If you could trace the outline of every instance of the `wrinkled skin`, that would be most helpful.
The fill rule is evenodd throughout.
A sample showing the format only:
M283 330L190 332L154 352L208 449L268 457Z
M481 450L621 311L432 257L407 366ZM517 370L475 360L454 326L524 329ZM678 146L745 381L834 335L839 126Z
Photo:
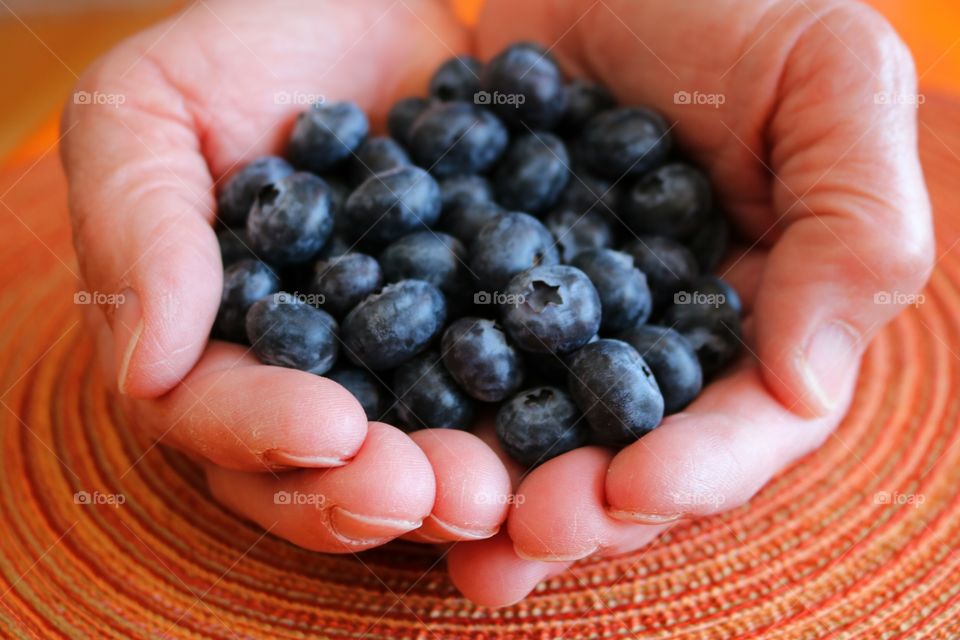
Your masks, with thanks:
M203 463L213 494L230 508L299 545L324 551L355 551L401 536L432 542L462 540L446 556L452 579L465 595L481 604L502 605L522 599L538 582L589 555L622 553L650 543L679 516L703 516L743 504L777 472L830 437L849 403L862 352L872 336L899 308L873 303L876 291L915 293L927 280L932 262L930 209L916 153L916 109L900 100L874 100L875 95L915 94L913 61L889 25L866 7L842 0L701 0L682 3L654 0L489 1L474 35L458 24L439 0L259 3L211 0L122 44L85 73L79 89L125 95L124 105L68 105L64 120L63 160L68 174L76 245L88 291L126 292L123 306L89 312L107 378L115 380L131 422ZM297 371L261 366L242 347L206 341L220 299L220 262L213 229L215 186L252 157L280 151L299 106L276 98L281 91L356 100L378 126L395 98L424 93L430 73L452 53L473 52L483 60L520 38L550 45L566 70L605 83L622 103L652 105L673 124L676 142L707 170L736 226L751 243L719 268L741 293L747 314L745 359L649 436L619 452L586 447L555 458L522 479L510 461L501 462L487 424L474 435L454 430L406 434L381 423L367 423L360 405L335 383ZM323 493L324 508L274 504L278 490ZM675 102L677 91L724 96L720 107ZM524 499L507 508L511 480ZM679 505L675 495L709 497Z

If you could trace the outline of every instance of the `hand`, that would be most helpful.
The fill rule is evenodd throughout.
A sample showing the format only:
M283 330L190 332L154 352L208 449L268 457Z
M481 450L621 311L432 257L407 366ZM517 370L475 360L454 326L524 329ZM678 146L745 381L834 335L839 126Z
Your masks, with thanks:
M720 270L742 293L748 313L743 363L710 385L685 412L670 417L654 432L618 453L592 447L569 452L537 468L521 482L506 532L490 540L454 546L447 561L454 582L471 600L495 606L520 600L540 581L584 557L626 552L648 543L678 519L712 514L743 504L776 473L829 438L849 404L862 353L872 335L900 309L883 298L886 291L895 302L921 289L931 271L933 252L930 208L916 151L916 80L911 57L890 26L869 8L847 0L707 0L681 3L664 0L571 0L567 2L489 0L478 29L479 55L485 58L520 38L544 43L571 72L591 76L613 90L622 103L654 106L675 123L675 140L709 172L719 198L749 244ZM720 108L674 101L677 91L722 97Z
M90 309L106 379L115 381L131 423L203 463L213 494L232 509L298 545L322 551L345 552L368 548L416 529L419 537L439 542L492 536L506 515L509 481L503 465L479 438L463 432L423 432L409 436L388 425L368 423L357 401L338 384L303 372L260 365L245 348L207 340L221 297L221 264L214 232L215 188L228 175L256 156L281 152L296 113L307 107L284 97L322 95L331 100L353 99L379 121L396 98L422 92L433 69L467 43L467 34L439 2L424 0L321 3L206 1L120 45L86 72L77 89L110 98L69 105L64 115L63 161L68 176L75 243L87 291L121 295L122 304Z

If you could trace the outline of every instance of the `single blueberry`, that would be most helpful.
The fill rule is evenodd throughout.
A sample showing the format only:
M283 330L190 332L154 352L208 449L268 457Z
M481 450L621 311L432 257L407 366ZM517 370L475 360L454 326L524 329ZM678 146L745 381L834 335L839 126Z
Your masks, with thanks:
M498 166L493 179L497 202L506 208L536 214L542 213L556 203L569 178L569 157L563 141L552 133L524 133L516 138Z
M249 246L249 240L247 237L245 229L239 228L231 228L227 227L220 230L216 233L221 256L221 260L222 264L225 268L241 260L255 258L255 256Z
M728 246L730 233L730 226L726 218L722 215L714 213L685 243L696 258L702 272L710 272L716 268L726 254Z
M412 166L405 166L372 176L360 185L348 198L345 208L345 216L353 226L352 233L364 245L374 249L379 248L413 231L431 227L438 219L440 211L440 192L436 182L425 170Z
M428 351L397 367L393 375L393 391L396 397L395 407L400 423L409 430L433 428L469 429L472 425L475 413L474 401L459 388L444 366L438 353L434 351Z
M554 59L544 48L532 43L518 43L509 47L488 62L481 75L481 91L476 101L489 105L506 123L516 127L526 126L531 129L551 129L565 113L567 96L562 74Z
M739 351L742 343L742 333L740 316L733 308L724 304L718 305L691 303L693 304L675 304L667 308L663 316L662 323L671 327L680 333L689 341L696 353L701 365L705 378L710 378L732 361Z
M477 276L484 291L490 294L500 290L515 275L537 265L554 265L559 263L559 255L552 236L539 220L527 214L514 212L502 214L482 228L470 247L470 269Z
M619 180L628 175L641 175L663 162L671 149L671 139L666 121L656 112L642 107L619 107L602 112L591 119L585 127L579 147L587 166L596 173L614 180Z
M260 361L266 364L297 369L320 375L330 370L336 362L338 352L337 323L329 314L312 306L290 294L281 292L269 295L253 304L248 311L245 322L247 337Z
M635 267L633 258L628 254L608 249L594 249L577 254L571 264L585 273L590 279L596 289L600 299L602 311L601 331L606 334L623 330L645 322L652 312L652 299L645 274Z
M429 83L428 91L431 96L443 101L459 100L464 101L473 101L476 94L480 87L480 75L482 71L482 63L474 57L467 55L460 55L452 58L444 62L433 75Z
M413 124L409 137L408 147L417 164L428 169L432 174L438 177L479 173L486 171L500 158L508 144L508 133L502 123L491 113L466 102L437 102L425 109Z
M344 320L342 334L347 355L355 364L377 371L396 367L427 348L431 341L441 333L446 317L446 304L442 293L434 286L422 281L406 280L384 287L382 291L368 297L350 311Z
M709 275L702 275L691 281L689 287L691 291L695 293L699 301L710 306L717 307L725 306L738 315L742 314L743 308L739 295L730 283L717 276Z
M389 283L404 280L422 280L435 286L445 295L451 315L465 304L472 292L469 272L467 270L467 251L459 240L447 234L430 231L422 231L407 235L390 244L379 256L379 261L382 268L385 281Z
M464 317L452 323L444 332L441 344L444 364L452 376L469 395L484 402L498 402L515 392L523 382L524 370L521 354L509 343L505 334L494 321L475 317Z
M334 222L332 209L330 189L324 180L310 173L296 172L264 187L258 195L248 217L246 229L251 249L260 258L276 265L286 265L306 262L315 257L325 244L332 231Z
M491 202L494 197L492 184L484 177L477 175L458 175L445 178L438 182L441 194L442 216L446 216L450 212L464 206L484 202Z
M568 376L569 390L577 406L583 411L591 432L591 441L600 445L618 447L631 443L657 427L663 419L664 400L653 374L644 360L632 346L619 340L602 339L582 347L569 358L570 372Z
M515 276L506 287L500 309L505 330L515 344L526 351L567 353L583 346L597 333L601 322L601 301L595 288L586 274L574 267L563 265L534 267Z
M363 408L369 421L381 420L390 403L389 393L379 381L369 372L363 369L347 366L341 366L327 373L326 377L341 385L355 397Z
M329 187L331 194L332 209L334 214L334 227L335 231L339 230L343 225L344 214L343 213L346 201L353 189L348 180L339 175L333 174L327 174L322 177Z
M275 156L263 156L252 161L225 181L218 200L218 217L227 227L241 227L245 225L248 214L258 193L264 186L276 182L293 173L294 169L286 160Z
M685 408L700 393L703 383L703 371L693 347L683 335L676 331L667 327L652 325L633 327L620 334L618 338L634 347L643 358L653 373L664 399L664 414L673 414Z
M245 321L247 312L254 303L267 296L280 290L280 279L269 266L255 259L243 259L225 268L223 275L223 285L221 301L215 324L218 335L229 341L241 343L246 342L246 328Z
M429 105L430 100L420 97L408 97L397 101L389 111L387 117L387 129L391 136L403 145L408 146L410 141L410 134L414 122Z
M613 243L613 233L611 227L606 218L595 211L578 212L567 209L559 209L547 215L544 221L545 226L549 229L555 238L563 262L568 263L582 251L607 248Z
M655 308L661 308L673 301L673 296L698 275L698 266L696 260L686 247L673 240L660 236L641 236L623 246L622 251L633 256L635 266L646 275L648 285L652 293Z
M350 161L350 175L355 185L361 183L373 175L406 165L412 164L405 150L392 138L385 136L374 136L366 139L356 150Z
M542 386L520 392L500 407L496 416L496 432L500 443L506 453L525 468L532 468L552 458L587 444L589 432L580 412L567 393L556 387Z
M601 112L615 107L615 100L609 91L603 86L581 79L574 79L566 86L567 106L558 128L565 133L574 134L579 133L591 118Z
M331 169L349 157L365 139L370 129L366 114L353 102L339 102L327 104L318 104L304 111L298 116L289 140L288 149L288 156L296 167L318 173Z
M320 296L319 306L337 318L341 318L364 299L379 289L383 282L380 266L375 258L361 253L348 253L337 257L315 263L310 292Z
M615 219L619 205L620 191L618 186L605 179L594 175L585 169L575 164L571 166L571 176L556 205L556 209L569 210L579 213L594 212Z
M505 213L504 209L493 201L482 202L482 201L462 205L443 214L440 223L441 228L467 245L472 244L482 229Z
M640 178L624 193L621 214L626 223L636 234L651 234L679 238L690 236L705 224L711 214L712 200L710 184L703 172L689 165L677 163L662 166Z
M316 256L318 260L327 260L347 254L353 251L355 243L343 234L335 229L322 249Z

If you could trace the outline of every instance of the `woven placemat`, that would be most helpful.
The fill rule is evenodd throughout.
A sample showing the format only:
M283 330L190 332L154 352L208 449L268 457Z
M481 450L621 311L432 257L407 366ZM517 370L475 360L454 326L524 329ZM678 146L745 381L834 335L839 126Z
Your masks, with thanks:
M960 502L959 394L960 362L960 196L960 107L930 99L921 111L924 161L938 213L939 262L923 300L884 330L869 350L850 416L821 449L784 472L748 505L726 515L676 526L651 548L614 559L578 563L572 572L545 582L525 602L499 611L476 607L456 595L434 549L403 543L353 556L327 556L298 549L229 514L212 501L199 471L181 456L140 437L115 409L93 364L92 348L73 298L76 267L69 241L63 180L53 150L34 165L0 177L0 401L0 425L4 457L0 471L0 628L6 637L138 638L142 637L531 638L681 637L685 638L960 637Z

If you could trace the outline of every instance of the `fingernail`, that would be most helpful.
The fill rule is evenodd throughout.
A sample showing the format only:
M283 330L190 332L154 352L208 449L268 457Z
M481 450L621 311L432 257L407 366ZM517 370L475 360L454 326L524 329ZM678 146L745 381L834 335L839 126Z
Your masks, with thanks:
M798 357L798 367L806 385L811 402L800 408L814 417L825 415L837 406L845 391L851 374L859 358L860 335L849 325L839 321L834 321L820 327L809 341L805 349Z
M433 515L430 515L425 522L425 526L432 531L424 535L434 540L431 541L446 541L446 539L437 537L433 534L438 530L454 539L461 540L480 540L492 537L499 531L499 526L489 529L463 527L455 525L440 519Z
M521 549L514 544L514 551L517 556L525 560L539 562L571 562L592 556L599 550L599 547L594 547L588 550L582 552L569 554L547 553L539 554L532 554Z
M112 329L114 338L114 344L118 375L117 382L118 389L121 394L126 394L130 363L135 352L144 328L141 303L138 296L134 290L127 288L121 292L118 298L118 305L113 317Z
M271 449L263 452L263 457L269 464L287 467L322 468L340 467L346 465L348 460L336 457L314 456L307 456L295 455L288 452L277 449Z
M330 527L332 533L339 540L347 544L365 544L388 540L418 528L423 522L386 518L358 514L334 505L329 511Z
M685 514L679 513L655 514L619 509L608 509L606 514L615 519L639 524L658 525L673 523L683 518Z

